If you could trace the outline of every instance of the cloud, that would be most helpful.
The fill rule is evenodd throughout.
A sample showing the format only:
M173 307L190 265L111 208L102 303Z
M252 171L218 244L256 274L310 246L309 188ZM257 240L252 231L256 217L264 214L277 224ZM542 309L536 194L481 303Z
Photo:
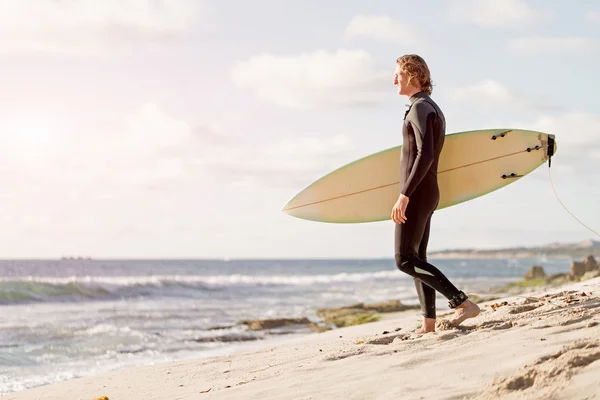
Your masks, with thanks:
M477 103L482 100L489 101L493 103L507 103L514 99L513 93L500 83L494 80L489 79L471 85L455 89L453 96L455 100L466 101L473 99L477 99Z
M135 45L148 45L181 36L191 28L200 10L199 0L122 0L118 1L74 0L61 1L51 0L20 0L18 1L1 1L0 6L0 54L62 53L73 54L92 54L109 51L126 50Z
M298 133L289 134L276 141L256 144L256 140L231 137L207 125L195 125L173 115L155 103L146 103L123 119L121 126L113 131L98 131L90 127L86 129L47 117L14 119L0 123L0 145L5 153L0 173L4 183L10 186L12 192L39 197L61 197L68 193L79 196L109 199L129 195L134 196L151 190L164 193L174 188L218 182L275 187L302 184L314 180L316 176L349 161L357 147L342 133L321 137L309 136Z
M515 27L522 28L549 21L554 17L550 11L537 9L530 7L524 0L454 0L451 4L449 14L450 18L458 22L467 22L484 27Z
M585 54L598 48L598 43L592 39L584 37L573 36L559 37L553 37L534 36L515 39L509 42L509 50L519 54L526 55L553 54L573 54L578 53Z
M283 106L295 108L331 107L367 105L379 102L395 93L392 87L392 75L393 65L389 66L389 71L381 68L370 54L362 50L348 50L342 49L335 52L320 50L314 52L295 55L282 55L262 54L253 56L237 64L232 71L232 80L238 87L252 91L259 97Z
M550 109L555 110L559 108L541 96L537 97L530 94L522 93L516 90L510 89L498 81L491 79L487 79L462 87L455 88L450 96L454 101L463 102L472 102L475 107L488 109L498 107L520 109L525 108L535 110L546 110Z
M588 11L585 15L585 19L588 21L595 22L600 22L600 12L596 11Z
M237 147L217 148L209 155L196 160L196 166L209 171L212 175L237 185L277 187L298 187L311 182L321 175L348 162L357 157L356 153L357 147L346 135L336 134L326 137L307 136L296 134L292 134L277 141L255 145L239 143Z
M350 20L345 30L346 37L363 37L382 42L404 45L414 45L422 42L421 36L417 34L413 27L400 21L392 19L388 16L380 15L357 15Z
M570 149L580 154L585 153L592 154L591 148L596 150L600 149L600 143L597 138L600 137L600 114L593 114L578 112L571 112L560 115L543 115L535 122L529 125L531 128L546 132L555 134L565 150Z

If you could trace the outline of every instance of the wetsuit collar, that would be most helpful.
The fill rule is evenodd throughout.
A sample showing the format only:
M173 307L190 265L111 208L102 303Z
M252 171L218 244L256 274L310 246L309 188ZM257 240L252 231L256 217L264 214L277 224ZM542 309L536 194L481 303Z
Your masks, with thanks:
M412 104L419 98L424 98L428 97L428 94L426 92L422 91L415 93L414 95L409 98L411 104Z

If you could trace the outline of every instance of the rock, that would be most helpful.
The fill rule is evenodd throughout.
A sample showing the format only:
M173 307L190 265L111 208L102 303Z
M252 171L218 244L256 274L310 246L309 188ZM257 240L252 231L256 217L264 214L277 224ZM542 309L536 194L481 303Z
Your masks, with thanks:
M375 303L368 304L364 306L364 310L372 310L376 312L385 313L405 311L406 310L415 308L419 308L419 306L408 306L403 304L398 300L390 300L390 301Z
M358 303L347 306L317 309L317 315L324 320L330 320L334 318L353 314L364 313L385 313L405 311L406 310L419 308L419 305L408 306L403 304L397 300L392 300L390 301L375 303L365 305L364 303Z
M327 326L315 324L315 323L312 322L308 324L308 325L311 330L318 333L330 330L331 329Z
M375 321L379 318L378 313L386 313L397 312L419 308L419 305L406 306L397 300L390 300L390 301L368 304L358 303L342 307L323 308L317 310L317 315L326 323L332 323L338 327L354 325Z
M548 275L546 278L546 282L549 283L558 283L561 281L567 281L568 279L568 274L566 273L556 273L554 274Z
M204 337L200 338L190 339L191 341L199 343L222 342L237 342L254 341L262 339L256 336L242 335L224 335L226 336L212 337Z
M248 330L252 331L278 328L293 325L304 324L308 325L312 322L306 318L273 318L275 319L251 320L240 321L240 324L244 324L248 326Z
M215 326L207 328L208 331L217 330L223 330L230 329L236 326L234 325L225 325L221 326Z
M542 266L534 266L525 274L524 278L527 280L545 278L546 275Z
M598 270L599 268L598 264L595 259L593 255L589 255L585 260L586 272Z
M580 279L581 281L586 280L593 279L597 277L600 277L600 271L596 270L597 271L588 271L583 274Z
M337 317L332 318L329 322L333 323L338 328L362 324L377 321L380 317L378 313L372 312L358 312L360 313L349 314Z
M583 262L573 261L571 265L571 270L570 275L573 277L581 277L586 271L586 266L585 262Z

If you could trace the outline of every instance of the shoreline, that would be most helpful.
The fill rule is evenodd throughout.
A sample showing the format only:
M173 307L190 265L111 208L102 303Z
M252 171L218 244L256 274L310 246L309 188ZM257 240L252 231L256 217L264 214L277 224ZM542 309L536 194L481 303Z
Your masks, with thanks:
M240 322L257 318L276 319L309 319L317 328L324 326L318 314L319 307L342 308L363 301L368 305L396 298L405 306L418 306L418 299L412 283L383 262L373 264L369 261L348 264L351 268L335 268L337 263L321 262L322 266L334 269L319 271L316 278L302 270L302 265L289 264L298 269L292 273L277 273L255 279L254 274L242 275L252 287L251 292L261 294L255 304L269 304L268 311L244 302L241 309L234 310L235 302L222 301L225 296L220 296L218 305L210 305L193 297L211 298L203 284L191 284L191 296L187 296L188 279L170 281L176 272L155 276L153 269L135 270L117 279L94 274L94 269L85 270L81 278L47 278L32 275L31 280L18 278L15 284L9 282L4 285L4 294L13 291L51 293L72 295L77 299L47 297L38 301L23 301L7 305L6 341L2 352L9 360L5 365L0 394L7 394L64 381L139 366L206 356L217 351L228 352L230 347L248 347L244 344L312 332L309 325L286 326L251 329ZM511 277L495 277L473 278L472 274L461 269L458 273L465 275L465 290L480 293L494 286L501 286L520 277L531 262L520 263L519 273ZM236 268L204 274L217 279L222 293L239 289L235 283ZM299 297L308 281L320 283L318 292L310 285L311 297ZM211 318L220 312L200 312L205 307L224 311L228 318ZM283 298L289 290L297 296L291 303ZM553 270L566 268L566 263L553 261ZM269 287L272 282L286 284L273 292ZM173 295L180 308L165 300ZM446 305L443 298L438 298L438 305L442 310ZM330 295L326 286L329 281L335 282ZM192 275L192 281L211 280ZM370 318L357 318L357 322L369 322ZM144 293L138 301L134 293ZM19 322L23 317L31 323ZM470 265L468 260L460 268ZM345 260L338 264L347 265Z
M445 329L443 321L450 313L439 313L438 332L422 335L415 334L421 319L419 309L383 314L378 321L293 337L284 337L240 347L226 354L124 369L85 378L79 378L2 395L0 399L12 400L51 399L95 399L105 395L110 400L141 398L162 400L205 398L209 399L286 398L373 398L378 396L400 398L409 390L416 396L427 398L447 398L458 396L481 398L538 398L543 393L567 393L571 390L588 393L600 393L600 385L592 377L600 371L600 277L553 287L528 288L520 294L496 293L499 298L481 302L482 313L477 318L465 321L460 328ZM545 367L559 368L557 377L549 377ZM574 357L585 362L583 366L571 365L567 361ZM440 382L434 388L423 380L424 375L429 382ZM461 365L463 372L456 370L456 365ZM531 376L531 382L523 377Z

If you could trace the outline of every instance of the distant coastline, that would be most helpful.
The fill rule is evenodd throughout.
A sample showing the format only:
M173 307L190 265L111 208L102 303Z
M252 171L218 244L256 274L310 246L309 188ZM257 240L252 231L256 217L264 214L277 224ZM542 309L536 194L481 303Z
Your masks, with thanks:
M494 249L450 249L430 252L428 256L430 258L509 258L551 257L581 258L590 255L600 257L600 241L586 240L585 241L576 243L552 243L544 246L524 247L517 247Z
M539 257L560 258L584 258L590 255L596 257L600 257L600 241L593 240L589 239L584 241L573 243L564 243L556 242L545 245L528 247L520 246L501 248L484 249L478 248L458 248L433 251L428 251L428 258L435 259L492 259L496 258L500 259L511 258L535 258ZM59 258L62 261L73 261L94 260L89 256L63 256ZM143 260L152 260L157 259L166 260L171 258L134 258L128 259ZM249 258L247 260L263 260L267 258ZM234 260L227 258L219 260ZM238 260L246 259L245 257ZM196 258L188 258L191 260Z

